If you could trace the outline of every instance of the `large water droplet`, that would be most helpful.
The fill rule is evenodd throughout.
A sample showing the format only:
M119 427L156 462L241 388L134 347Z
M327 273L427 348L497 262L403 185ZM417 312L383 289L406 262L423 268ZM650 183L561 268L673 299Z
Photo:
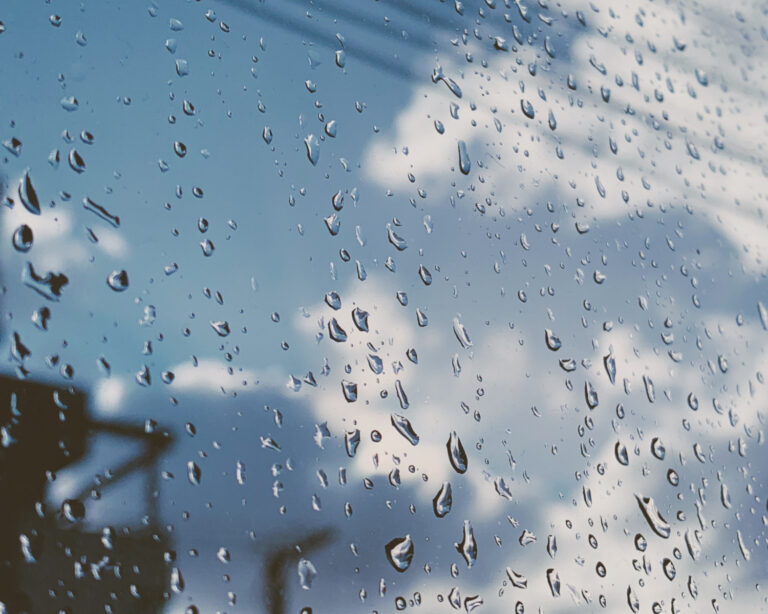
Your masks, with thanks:
M387 559L397 572L405 572L411 564L414 554L414 545L411 536L408 534L401 538L395 538L385 545L385 550Z

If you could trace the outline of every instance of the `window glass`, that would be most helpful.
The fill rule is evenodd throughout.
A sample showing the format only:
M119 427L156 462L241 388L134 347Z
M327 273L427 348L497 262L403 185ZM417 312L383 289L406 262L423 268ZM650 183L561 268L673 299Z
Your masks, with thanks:
M761 3L575 0L142 0L7 0L0 8L0 596L1 612L185 613L466 612L757 612L767 609L766 367L768 340L766 106L768 20Z

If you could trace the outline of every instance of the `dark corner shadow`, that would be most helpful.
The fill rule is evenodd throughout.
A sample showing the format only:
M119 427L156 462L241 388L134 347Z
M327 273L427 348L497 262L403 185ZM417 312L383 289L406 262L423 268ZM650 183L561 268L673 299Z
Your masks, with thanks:
M57 472L84 458L91 438L102 432L143 441L144 449L138 456L115 469L98 490L104 490L136 470L146 469L148 476L154 475L153 465L171 440L166 436L145 433L143 428L117 423L90 421L86 409L87 397L72 387L55 387L35 382L0 376L0 549L0 611L9 614L35 613L47 611L70 612L111 611L144 614L162 611L167 595L169 570L163 557L169 546L154 524L157 516L149 515L150 522L137 531L112 526L93 533L82 527L86 498L92 495L91 487L64 501L59 509L46 509L44 504L46 488ZM146 480L147 500L151 500L154 485L151 477Z

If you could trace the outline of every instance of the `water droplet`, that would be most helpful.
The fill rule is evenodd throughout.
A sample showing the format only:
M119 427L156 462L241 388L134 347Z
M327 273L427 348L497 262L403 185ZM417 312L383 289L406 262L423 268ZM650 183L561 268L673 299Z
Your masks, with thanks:
M442 67L438 65L434 70L431 78L434 84L438 82L438 81L442 81L454 95L458 98L462 98L462 93L461 89L458 85L453 79L446 77L443 73Z
M670 581L674 580L676 574L676 570L673 561L668 558L664 558L662 565L663 571L665 575Z
M342 306L342 302L339 294L335 291L331 291L326 294L324 300L328 306L335 310L339 310Z
M629 458L627 449L625 445L618 441L615 446L615 455L618 462L622 465L627 466L629 463Z
M305 144L307 157L312 164L312 165L316 165L318 161L319 157L319 143L316 137L312 133L305 138L304 142Z
M768 330L768 308L760 301L758 301L757 306L760 321L762 326L764 330Z
M175 61L175 68L176 72L179 77L183 77L188 75L190 71L189 64L187 60L182 58L180 58Z
M675 486L675 487L679 485L679 477L677 473L674 469L670 468L667 472L667 479L670 485Z
M194 485L199 485L201 482L201 475L202 473L200 468L194 461L189 461L187 464L187 474L189 482Z
M183 577L180 571L176 566L171 569L170 580L170 584L171 590L175 593L180 593L184 591L185 585Z
M36 215L40 215L40 205L38 197L32 183L29 171L25 171L19 183L18 190L19 198L26 209L31 213Z
M3 141L3 146L12 154L17 157L21 156L22 146L22 142L15 137L12 137Z
M546 569L546 574L547 580L551 593L553 597L560 597L561 584L560 580L559 575L553 568Z
M516 572L509 567L506 567L506 573L513 587L521 589L527 589L527 579L523 575Z
M347 455L351 458L355 456L356 452L361 440L359 428L353 431L348 431L345 436L345 446Z
M331 235L334 236L338 235L340 228L341 219L335 212L324 218L323 218L326 226Z
M299 560L297 569L300 583L302 589L307 590L311 589L312 582L317 574L317 571L315 567L309 560L303 558Z
M77 99L73 96L65 96L60 100L60 104L63 109L70 112L77 110L79 107L79 103Z
M627 589L627 601L630 609L633 614L638 614L640 607L639 599L630 585Z
M616 373L616 364L615 359L612 353L608 353L610 354L605 355L603 360L605 369L611 383L615 385Z
M281 451L281 447L279 445L272 437L268 436L259 436L260 443L262 448L272 450L277 452Z
M651 442L651 451L654 457L655 457L659 460L663 460L665 456L666 451L664 445L658 437L654 437Z
M43 296L54 301L58 301L61 295L61 290L67 285L69 280L65 274L49 272L42 276L38 275L30 262L27 262L25 268L22 269L22 283L27 286L33 289Z
M521 98L521 109L524 115L530 119L534 119L534 109L530 101Z
M68 157L68 161L71 168L78 173L83 173L86 169L86 165L84 160L77 150L73 148L70 151Z
M225 337L229 335L231 331L229 325L227 321L211 321L210 324L216 333L221 337Z
M393 413L391 416L391 423L395 428L411 445L416 446L419 442L419 437L414 430L409 420L403 416Z
M548 348L553 351L556 351L560 349L562 344L560 338L553 333L550 329L545 329L545 342Z
M429 270L422 264L419 267L418 273L423 283L428 286L432 284L432 276Z
M546 548L550 558L554 559L557 553L557 541L555 535L548 535L547 544Z
M471 525L469 521L465 520L463 524L463 535L460 543L455 543L454 545L459 553L463 556L467 566L470 567L476 562L477 556L477 545Z
M466 472L468 467L468 459L465 451L460 439L455 431L452 431L446 445L450 462L456 472L462 474Z
M120 226L120 219L117 215L112 215L109 211L86 196L83 200L83 205L86 210L90 211L111 225L116 228Z
M408 533L405 537L395 538L385 545L385 550L387 559L396 571L401 572L405 572L411 564L414 554L414 545L411 537Z
M407 242L395 232L389 223L388 223L386 227L389 241L394 247L400 251L406 250L407 246Z
M643 380L644 386L648 400L651 403L655 402L655 388L652 380L648 375L643 375Z
M33 235L32 230L27 224L22 224L13 232L12 243L14 248L18 251L24 253L31 249L33 242Z
M215 246L212 241L207 239L199 243L204 256L208 257L212 256L215 250Z
M408 409L409 405L408 398L403 388L401 381L398 379L395 383L396 392L401 409Z
M585 384L585 397L587 404L590 409L595 409L598 405L598 395L596 390L593 386L591 382L587 381Z
M435 514L438 518L442 518L448 514L451 510L452 504L452 489L449 482L444 482L433 500L433 509Z
M344 397L347 402L353 402L357 401L357 384L353 382L346 380L342 380L341 384Z
M472 347L472 343L469 337L467 330L458 318L453 318L453 330L455 335L461 346L465 349Z
M654 532L661 537L666 539L670 537L671 531L671 527L661 515L654 501L651 497L644 497L640 495L635 495L636 499L641 510L649 525Z
M331 318L328 323L329 336L333 341L340 342L345 342L347 339L347 334L345 330L341 327L336 318Z
M68 499L63 502L61 510L64 517L70 522L76 522L82 520L85 516L85 506L80 500L74 499Z
M114 270L107 278L107 283L111 289L117 292L125 291L129 286L128 273L124 270Z
M459 168L462 174L466 175L470 173L471 167L471 161L468 153L466 144L463 140L459 140L458 143Z
M353 320L357 328L362 332L368 332L369 328L368 321L369 313L357 307L352 311Z
M497 493L503 498L509 501L513 501L513 496L509 487L504 478L499 476L494 481L494 487Z

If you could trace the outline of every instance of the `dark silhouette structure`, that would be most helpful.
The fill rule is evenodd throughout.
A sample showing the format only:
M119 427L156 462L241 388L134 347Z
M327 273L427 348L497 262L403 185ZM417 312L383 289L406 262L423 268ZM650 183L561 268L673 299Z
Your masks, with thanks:
M101 492L136 470L148 469L147 491L151 502L156 472L152 468L158 456L171 443L168 435L145 432L143 428L118 423L96 422L87 419L85 394L71 388L61 388L0 376L0 601L8 614L48 612L103 612L147 614L160 611L168 592L170 571L163 557L168 548L151 522L139 531L108 527L99 532L86 532L80 525L85 512L84 500L89 496L91 488L74 494L57 509L46 509L43 502L47 483L56 472L84 458L91 438L104 432L141 441L144 449L138 456L115 468L98 488ZM150 513L148 518L155 520L158 515Z

